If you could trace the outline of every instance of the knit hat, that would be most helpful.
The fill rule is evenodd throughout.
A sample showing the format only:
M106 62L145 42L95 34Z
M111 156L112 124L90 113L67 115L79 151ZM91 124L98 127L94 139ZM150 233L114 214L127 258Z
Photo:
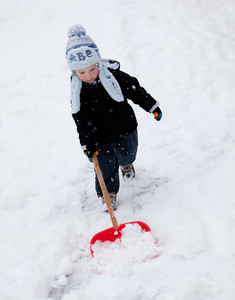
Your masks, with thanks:
M66 51L66 56L68 65L73 74L72 78L71 87L71 97L72 113L77 113L80 109L80 94L82 86L82 82L81 81L74 71L74 70L78 69L82 69L94 64L98 62L99 68L99 78L103 86L112 99L118 102L125 100L118 82L109 70L104 66L100 57L99 51L97 46L91 38L87 35L85 30L83 26L79 25L74 25L69 27L68 34L69 40L67 44Z

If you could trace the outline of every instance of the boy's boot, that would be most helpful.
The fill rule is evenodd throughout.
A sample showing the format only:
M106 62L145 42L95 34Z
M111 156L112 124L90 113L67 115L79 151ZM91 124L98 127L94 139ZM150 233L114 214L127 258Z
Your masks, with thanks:
M117 194L113 192L109 192L109 194L108 192L109 196L113 210L116 210L117 208ZM108 212L108 209L104 198L102 195L102 208L104 212Z
M122 174L123 178L125 181L129 181L133 179L135 176L135 170L133 166L133 164L131 164L124 166L120 166L120 167Z

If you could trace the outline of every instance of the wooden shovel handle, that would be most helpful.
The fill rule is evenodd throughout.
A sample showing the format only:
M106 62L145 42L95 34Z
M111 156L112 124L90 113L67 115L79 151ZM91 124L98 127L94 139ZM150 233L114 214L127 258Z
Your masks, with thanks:
M92 158L95 169L100 186L106 203L111 220L114 228L119 228L118 223L114 213L107 189L104 181L103 177L98 161L97 157L97 153L94 153Z

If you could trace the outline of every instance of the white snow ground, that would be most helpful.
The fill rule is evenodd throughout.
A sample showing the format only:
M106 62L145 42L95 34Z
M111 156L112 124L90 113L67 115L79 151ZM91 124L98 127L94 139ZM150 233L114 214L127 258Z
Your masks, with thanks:
M233 0L136 0L92 0L88 1L74 0L33 0L12 1L0 0L0 62L1 66L0 85L1 96L0 123L0 158L1 162L0 185L0 300L47 300L51 299L74 300L108 299L139 300L232 300L235 294L235 193L234 181L235 143L235 100L235 4ZM70 115L69 92L69 74L64 55L68 27L76 23L82 24L99 46L101 55L119 60L123 70L137 77L142 85L161 103L164 118L157 123L151 115L134 106L139 122L139 151L135 166L137 172L136 179L131 183L122 182L119 197L119 208L116 214L119 224L136 220L147 223L158 240L162 254L157 259L144 262L134 262L117 256L115 260L105 263L91 257L88 244L94 234L111 226L109 216L101 211L101 203L97 201L93 185L94 179L93 168L80 149L74 124ZM132 247L131 250L138 259L141 251Z

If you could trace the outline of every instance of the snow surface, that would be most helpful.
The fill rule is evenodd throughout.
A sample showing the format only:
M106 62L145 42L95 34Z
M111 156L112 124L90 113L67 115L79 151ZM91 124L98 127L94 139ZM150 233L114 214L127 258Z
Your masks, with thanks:
M235 100L235 4L233 0L137 0L91 0L87 1L73 0L33 0L12 1L0 0L0 62L1 66L0 83L1 98L0 119L0 159L1 163L0 184L0 300L47 300L51 299L74 300L109 299L140 300L232 300L235 294L235 167ZM119 60L123 70L137 77L142 85L161 103L164 118L157 123L151 115L134 106L139 123L139 153L135 163L136 179L130 183L122 181L118 197L119 205L116 215L119 224L137 220L148 224L154 236L158 239L162 254L156 259L138 262L142 247L130 249L138 261L132 261L118 254L111 262L91 258L89 243L94 234L111 226L110 217L102 211L94 189L94 173L92 165L84 156L78 143L76 129L70 114L69 93L69 71L66 64L65 53L68 26L76 23L82 24L98 45L102 56Z

